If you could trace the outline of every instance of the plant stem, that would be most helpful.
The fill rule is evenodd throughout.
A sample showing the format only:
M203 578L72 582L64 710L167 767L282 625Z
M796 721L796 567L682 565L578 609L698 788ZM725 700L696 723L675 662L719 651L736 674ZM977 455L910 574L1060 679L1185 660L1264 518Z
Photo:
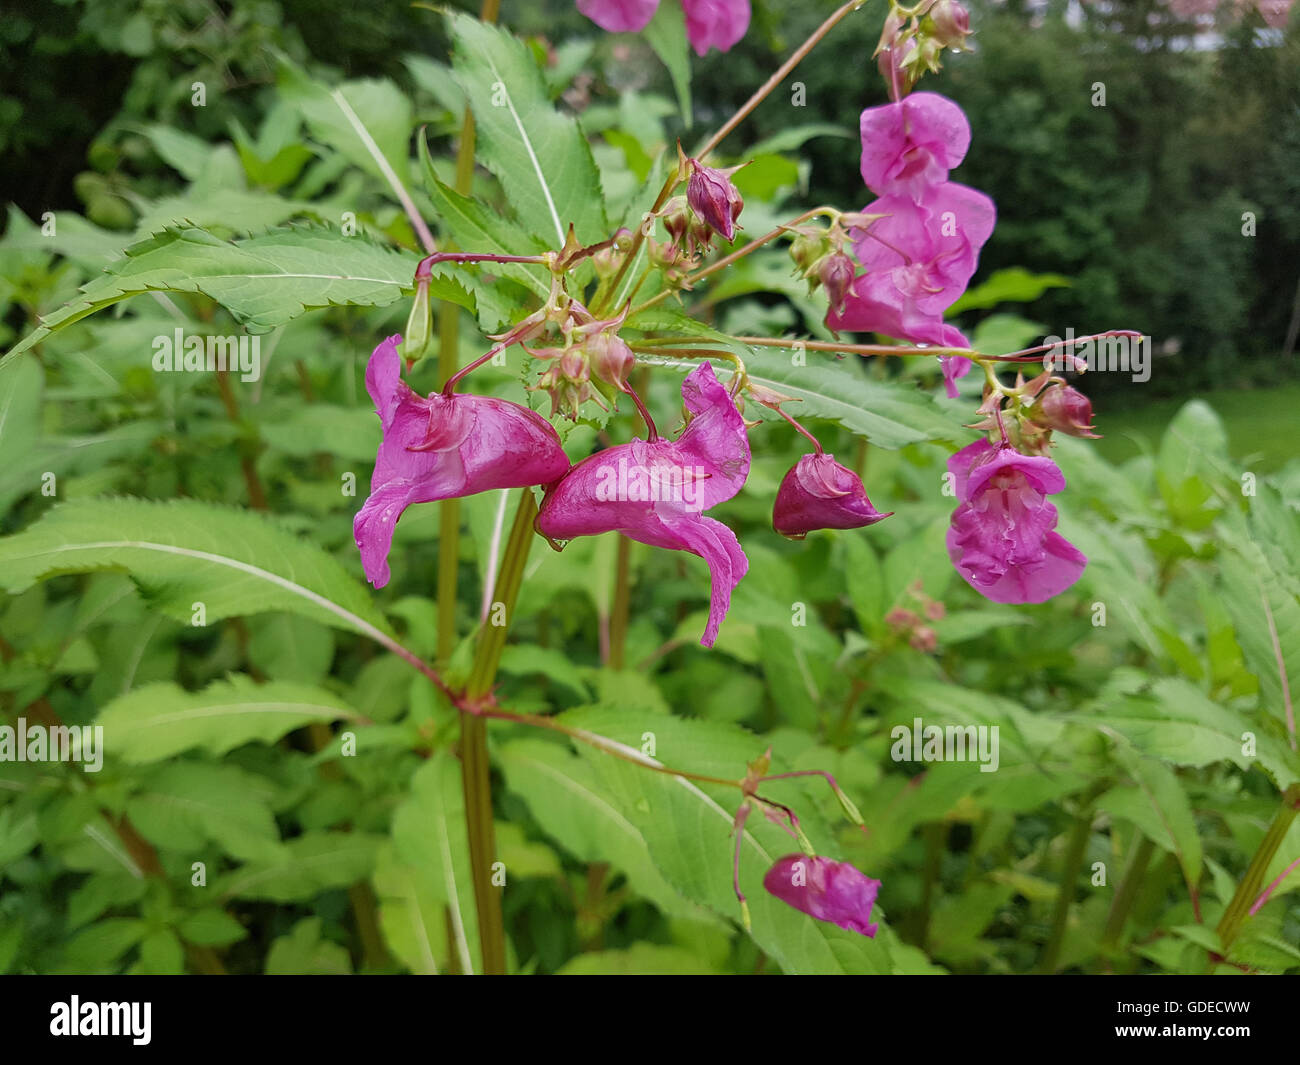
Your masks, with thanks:
M630 589L629 559L631 542L627 536L618 533L614 594L611 613L610 628L610 643L609 666L616 670L622 670L624 666L624 655L629 613Z
M1227 907L1216 929L1225 953L1235 939L1252 904L1259 894L1268 868L1300 809L1300 783L1294 783L1282 794L1282 803Z
M1155 845L1147 836L1140 834L1132 849L1121 880L1108 912L1106 923L1101 939L1103 950L1113 948L1118 944L1146 873Z
M491 881L495 849L493 813L485 716L463 711L460 751L471 868L479 927L483 973L496 976L505 973L505 934L499 893ZM537 510L532 490L525 488L510 532L494 594L493 613L498 604L504 609L507 624L487 624L481 632L464 698L471 706L486 697L493 686L508 630L508 621L513 611L522 582L524 568L533 536L533 523Z
M1068 921L1069 910L1074 900L1076 882L1084 859L1092 825L1092 803L1105 788L1108 782L1098 780L1080 800L1080 811L1069 836L1049 938L1037 967L1039 973L1050 974L1055 972Z
M866 0L849 0L828 17L810 36L706 143L694 157L701 162L777 87L824 36L841 20L862 5Z

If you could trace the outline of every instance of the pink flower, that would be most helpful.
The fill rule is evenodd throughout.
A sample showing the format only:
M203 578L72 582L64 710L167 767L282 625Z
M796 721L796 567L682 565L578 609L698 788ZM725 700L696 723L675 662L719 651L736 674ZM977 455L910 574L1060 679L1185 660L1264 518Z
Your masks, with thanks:
M779 859L764 876L764 887L772 895L809 916L870 937L876 935L877 925L870 924L870 916L881 882L868 877L850 864L803 854L793 854Z
M395 526L405 508L413 504L462 497L487 490L543 484L559 479L570 467L555 430L544 418L523 406L495 398L464 394L419 396L401 379L400 336L390 336L376 347L367 366L366 385L381 420L382 435L368 497L354 520L354 535L368 580L379 589L391 579L387 561Z
M1093 430L1092 420L1093 416L1091 402L1085 395L1068 385L1057 384L1051 386L1038 399L1035 410L1036 420L1048 428L1054 429L1072 436L1095 439L1100 437Z
M677 440L638 440L606 449L581 462L548 491L537 518L537 529L550 539L560 541L617 530L640 543L693 553L703 558L711 570L711 601L709 619L701 644L711 648L730 603L730 595L749 567L736 536L727 526L702 512L734 496L743 486L750 468L750 452L744 421L726 388L717 380L710 363L704 362L688 375L682 384L682 400L693 417Z
M729 51L744 36L750 22L751 12L749 0L683 0L688 38L698 56L704 56L712 46L723 52Z
M659 5L659 0L577 0L578 10L608 32L638 32L650 22Z
M1066 482L1055 462L1046 456L1026 456L1006 445L996 447L982 438L953 455L948 462L959 504L952 516L947 538L949 555L961 576L984 597L1000 603L1041 603L1075 584L1087 563L1086 557L1055 531L1057 510L1045 497L1063 491Z
M773 528L780 534L795 539L802 539L808 532L818 529L849 529L869 526L891 515L880 513L873 507L857 474L836 462L830 454L815 453L803 456L785 475L778 490L773 513Z
M688 39L698 55L704 56L712 46L725 53L745 35L751 16L749 0L682 0ZM659 0L577 0L578 10L609 32L639 32L651 21L659 5Z
M920 201L930 188L946 181L950 170L960 164L969 148L971 133L966 116L955 102L934 93L920 92L907 96L901 101L863 110L860 120L862 146L861 173L865 184L879 196L899 195Z
M866 272L856 279L841 311L832 310L826 321L833 330L873 332L908 341L950 347L970 347L961 331L943 322L944 311L963 294L977 266L979 252L993 230L997 209L987 196L966 186L947 181L928 190L919 202L897 195L884 196L863 208L863 213L887 215L863 229L855 230L854 254ZM952 381L969 371L969 360L955 357L946 359L944 369L949 396L958 395Z

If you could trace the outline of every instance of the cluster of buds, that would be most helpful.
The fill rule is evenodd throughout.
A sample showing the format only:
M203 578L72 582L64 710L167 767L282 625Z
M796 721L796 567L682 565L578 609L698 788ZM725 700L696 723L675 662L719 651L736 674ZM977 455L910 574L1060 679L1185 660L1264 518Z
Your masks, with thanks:
M743 198L732 180L732 175L742 167L712 168L684 155L679 147L679 172L687 181L687 195L674 197L665 204L659 214L669 238L665 245L650 239L649 246L651 261L663 271L665 282L672 288L684 287L686 273L697 266L701 255L711 249L714 237L720 236L729 243L735 240L738 219L743 208Z
M856 263L845 250L845 245L850 239L850 229L864 229L880 216L854 212L835 212L828 230L810 224L791 227L787 230L795 235L790 246L790 255L795 264L795 275L808 281L810 293L821 287L825 287L832 315L841 313L855 277Z
M908 590L909 597L914 601L915 609L898 606L890 610L884 619L888 627L901 638L905 638L911 647L923 653L932 653L937 648L937 633L928 623L942 619L946 612L943 604L923 593L921 582L917 581Z
M938 73L941 68L940 56L945 48L955 51L970 51L969 11L957 0L925 0L912 8L905 8L894 3L886 19L880 40L872 57L878 60L879 68L895 99L907 94L926 72Z
M550 363L532 390L549 392L552 399L552 416L561 411L576 422L581 405L591 398L606 410L597 393L614 403L617 394L627 392L627 377L635 361L634 353L617 334L626 314L626 307L623 314L614 319L600 320L592 318L580 324L572 314L560 325L563 346L533 350L526 348L532 356Z
M1051 448L1053 431L1076 437L1096 439L1100 436L1094 432L1092 406L1087 396L1070 386L1061 377L1045 372L1027 382L1018 374L1015 388L1001 391L988 391L978 412L986 416L970 428L1000 431L1011 446L1025 455L1044 455ZM1004 409L1007 399L1011 404Z

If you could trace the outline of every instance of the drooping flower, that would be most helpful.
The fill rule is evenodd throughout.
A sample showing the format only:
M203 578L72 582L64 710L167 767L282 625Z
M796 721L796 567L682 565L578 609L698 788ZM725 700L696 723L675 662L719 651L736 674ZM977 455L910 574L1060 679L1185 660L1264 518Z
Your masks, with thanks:
M743 37L748 27L751 15L749 0L682 0L688 38L697 55L704 56L712 46L725 53ZM639 32L650 22L659 6L659 0L577 0L578 10L608 32Z
M946 181L949 172L965 158L971 139L970 126L961 108L954 102L938 94L918 91L897 102L863 110L860 119L862 152L860 169L864 183L878 196L900 195L919 201L929 189Z
M950 457L948 465L959 504L953 514L947 536L948 553L961 576L980 594L998 603L1040 603L1062 592L1079 580L1088 559L1056 531L1057 510L1046 498L1063 490L1066 482L1055 462L1047 456L1027 456L1006 445L995 446L983 437Z
M899 339L948 347L969 348L969 342L958 328L944 323L944 311L962 295L977 266L979 252L993 230L997 210L986 195L961 184L946 182L928 189L920 202L898 195L884 196L865 207L862 213L887 215L854 232L854 255L866 271L855 280L841 312L833 309L826 319L830 329L881 333ZM944 371L949 396L957 396L954 380L969 371L969 360L954 356L945 362Z
M496 398L466 394L419 396L401 379L400 336L390 336L374 349L366 371L366 385L381 421L382 433L369 495L354 521L354 535L368 580L379 589L391 578L387 560L396 524L406 506L466 496L487 490L544 484L560 478L570 467L555 430L543 417L522 406Z
M711 229L729 242L734 240L736 222L743 208L743 199L730 178L738 167L725 169L711 168L691 159L691 171L687 191L687 201L691 209Z
M750 452L744 421L726 388L717 379L709 362L703 363L685 377L681 394L692 419L677 440L638 440L606 449L581 462L548 491L537 518L537 529L554 542L615 531L647 545L687 551L704 558L711 571L711 601L709 619L701 644L711 648L730 603L731 592L747 571L748 561L734 533L725 525L702 512L734 496L743 486L750 468Z
M809 916L873 938L879 926L869 922L881 881L867 877L852 865L823 857L800 854L792 854L777 860L764 876L764 887L770 894Z
M832 455L821 453L805 454L785 475L778 490L773 510L773 527L778 533L793 539L802 539L808 532L819 529L849 529L869 526L889 516L875 510L858 475L835 461Z

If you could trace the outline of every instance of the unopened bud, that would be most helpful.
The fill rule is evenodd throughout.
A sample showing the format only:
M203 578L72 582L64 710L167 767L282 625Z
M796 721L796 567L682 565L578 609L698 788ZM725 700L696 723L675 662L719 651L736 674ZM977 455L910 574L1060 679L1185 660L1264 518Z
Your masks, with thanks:
M819 267L818 278L825 287L832 313L840 312L849 293L855 276L855 266L852 259L843 252L835 252L824 259Z
M956 50L961 50L967 47L966 42L970 35L968 10L956 0L939 0L930 10L929 15L932 25L932 38L942 46Z
M1044 426L1076 437L1099 438L1093 431L1092 420L1093 416L1090 400L1083 394L1069 385L1055 385L1044 392L1033 409L1035 421Z
M429 292L429 280L425 278L417 279L415 297L408 319L400 352L410 365L430 354L432 336L432 313Z
M635 357L630 347L619 337L610 333L599 333L589 338L585 345L589 360L591 375L621 391L625 390L628 376L635 363Z
M743 199L731 179L731 175L739 168L721 169L708 167L691 159L691 175L688 183L687 198L690 207L710 228L729 242L734 240L736 222L743 207Z

